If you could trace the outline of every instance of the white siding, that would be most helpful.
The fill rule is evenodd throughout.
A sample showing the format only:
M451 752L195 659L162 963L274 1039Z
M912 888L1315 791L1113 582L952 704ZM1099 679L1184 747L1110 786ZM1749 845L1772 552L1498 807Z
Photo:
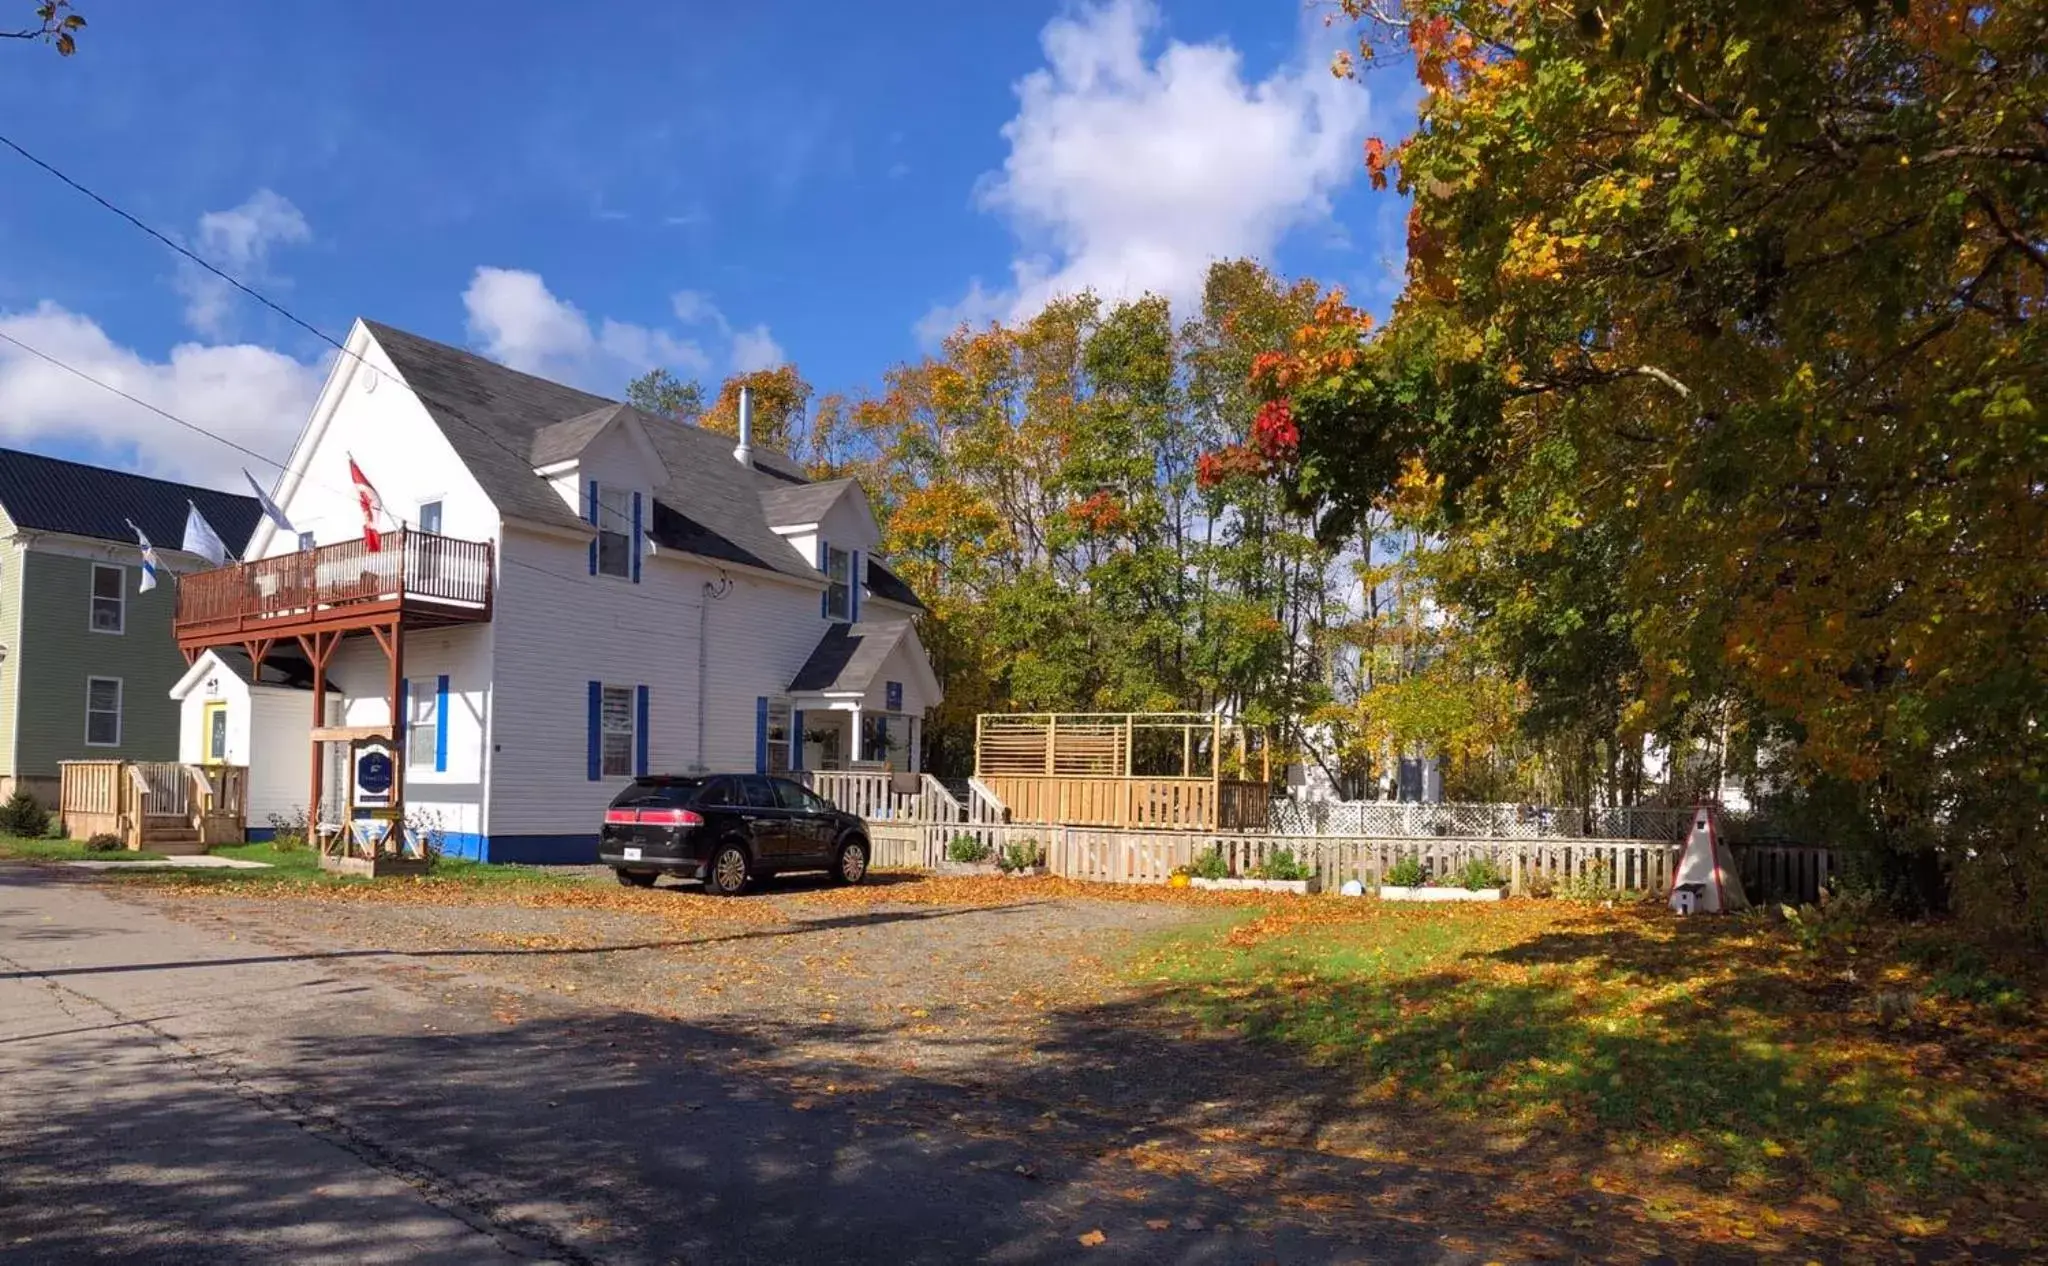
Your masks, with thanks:
M508 536L495 615L498 650L489 831L494 835L594 834L602 810L625 780L588 778L588 682L649 687L649 769L680 772L701 763L716 768L753 768L757 697L780 694L823 634L816 590L733 573L725 597L710 603L704 753L697 750L698 621L704 585L719 573L704 563L672 556L644 560L641 584L589 575L586 545L517 530Z
M228 748L226 759L229 764L249 764L250 750L249 686L243 679L209 657L204 660L213 668L180 703L178 761L185 763L201 763L204 758L206 708L208 704L225 701L228 706Z
M249 759L235 762L249 765L249 803L246 823L253 829L268 829L272 818L291 819L306 806L309 789L310 761L311 691L264 687L249 691L247 734L258 742ZM231 732L234 725L231 709Z
M298 531L313 533L321 545L360 538L364 523L347 468L351 453L380 496L390 517L416 525L418 503L429 499L443 502L442 534L466 540L492 540L498 535L499 516L417 397L395 373L373 340L362 343L363 363L342 355L292 458L297 475L287 477L277 499ZM297 542L259 526L263 557L293 552ZM391 528L392 522L380 519L379 528Z
M472 625L407 634L403 644L404 673L413 695L435 693L440 674L450 678L447 710L439 722L447 731L447 768L443 771L407 761L404 778L407 811L436 816L443 831L460 835L483 834L485 791L489 767L489 737L492 700L492 625ZM381 725L390 721L389 662L373 639L365 636L346 639L329 664L330 689L344 693L342 725Z

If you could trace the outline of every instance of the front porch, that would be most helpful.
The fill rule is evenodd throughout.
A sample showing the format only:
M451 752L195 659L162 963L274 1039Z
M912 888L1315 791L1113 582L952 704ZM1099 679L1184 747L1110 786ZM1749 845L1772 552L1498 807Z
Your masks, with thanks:
M281 643L295 644L310 669L309 833L317 840L323 869L370 874L417 872L430 863L429 849L406 813L406 637L414 632L490 622L494 590L493 545L409 530L384 533L376 546L362 539L226 566L181 580L173 631L188 662L207 649L234 648L243 651L259 674L266 657ZM372 641L385 662L382 723L337 725L330 713L330 667L341 647ZM331 776L340 785L330 794L326 784Z
M83 841L102 834L119 837L126 849L172 855L200 854L215 846L242 843L246 827L247 767L119 760L61 761L59 811L66 836Z

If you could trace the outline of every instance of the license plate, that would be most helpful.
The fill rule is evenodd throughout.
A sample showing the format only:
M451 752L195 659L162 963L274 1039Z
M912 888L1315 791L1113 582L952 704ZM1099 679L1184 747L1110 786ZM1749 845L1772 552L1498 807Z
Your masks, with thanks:
M639 847L629 847L623 847L622 855L625 860L632 861L642 860L642 849Z

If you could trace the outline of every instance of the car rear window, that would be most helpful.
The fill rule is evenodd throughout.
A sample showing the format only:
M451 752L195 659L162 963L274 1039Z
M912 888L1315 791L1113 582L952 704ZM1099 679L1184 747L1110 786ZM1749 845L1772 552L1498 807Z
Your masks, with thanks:
M612 802L612 807L667 807L691 803L706 780L685 778L669 780L659 783L635 783L621 791Z
M745 789L748 806L755 808L777 808L776 799L765 777L754 776L742 779Z

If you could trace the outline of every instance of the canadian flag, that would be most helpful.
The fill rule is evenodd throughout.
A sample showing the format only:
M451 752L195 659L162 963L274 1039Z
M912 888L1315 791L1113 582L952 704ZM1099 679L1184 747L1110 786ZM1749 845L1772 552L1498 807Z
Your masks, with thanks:
M384 513L380 496L350 455L348 460L350 476L355 488L364 518L363 538L366 550L376 552L381 551L381 535L375 525L378 517Z

